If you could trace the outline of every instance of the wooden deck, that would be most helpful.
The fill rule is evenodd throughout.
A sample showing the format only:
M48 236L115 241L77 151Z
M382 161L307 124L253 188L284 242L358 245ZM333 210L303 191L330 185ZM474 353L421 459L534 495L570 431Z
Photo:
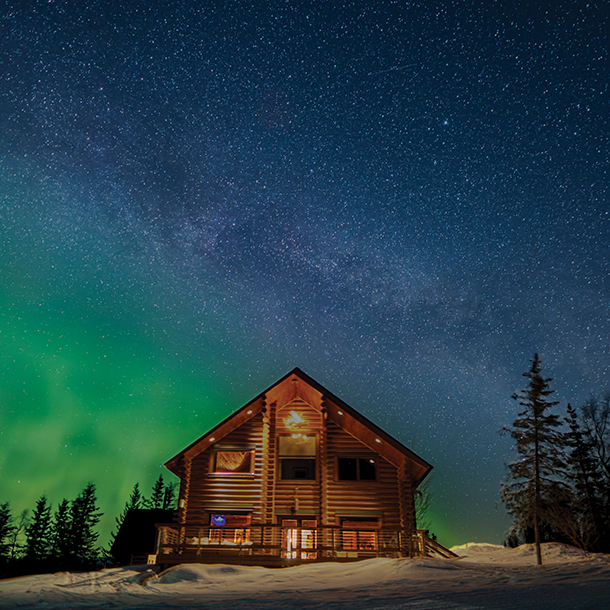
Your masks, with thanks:
M185 563L225 563L243 565L262 565L272 567L282 567L317 562L346 562L378 557L412 557L433 556L447 558L457 558L455 554L427 536L423 530L412 533L390 528L358 530L332 526L324 526L312 528L298 527L290 528L278 525L252 526L245 528L224 529L221 540L217 530L207 525L158 524L156 563L168 566Z

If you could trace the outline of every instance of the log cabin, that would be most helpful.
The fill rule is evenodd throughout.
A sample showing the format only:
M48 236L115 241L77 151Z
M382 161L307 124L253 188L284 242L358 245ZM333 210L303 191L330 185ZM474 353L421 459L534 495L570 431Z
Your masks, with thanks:
M428 463L300 370L296 368L167 462L165 466L181 479L176 522L157 524L156 562L166 565L189 562L215 562L278 566L314 561L344 561L383 556L401 557L425 554L434 544L416 525L415 497L417 488L433 468Z

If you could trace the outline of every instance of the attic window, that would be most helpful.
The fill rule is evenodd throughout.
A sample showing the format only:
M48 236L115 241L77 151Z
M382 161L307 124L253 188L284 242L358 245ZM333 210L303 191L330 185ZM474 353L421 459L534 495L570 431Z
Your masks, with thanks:
M253 474L254 470L254 450L217 450L215 457L215 467L214 471L216 474L231 475L241 474L242 475Z

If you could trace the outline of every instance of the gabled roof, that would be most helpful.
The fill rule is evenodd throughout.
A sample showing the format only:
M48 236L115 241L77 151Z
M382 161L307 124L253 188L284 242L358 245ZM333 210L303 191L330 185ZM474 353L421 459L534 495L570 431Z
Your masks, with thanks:
M272 394L275 399L281 397L284 404L300 399L310 404L317 395L326 410L328 419L369 447L374 451L398 467L406 458L411 465L415 485L419 484L432 469L431 465L333 394L298 368L295 368L260 394L168 461L165 466L176 475L181 476L183 459L189 460L226 436L262 411Z

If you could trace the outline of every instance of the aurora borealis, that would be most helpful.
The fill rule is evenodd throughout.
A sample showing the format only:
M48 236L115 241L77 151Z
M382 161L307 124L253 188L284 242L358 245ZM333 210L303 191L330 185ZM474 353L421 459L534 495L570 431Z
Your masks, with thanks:
M135 481L149 492L165 461L296 366L433 464L431 529L445 545L473 541L502 542L509 521L497 504L511 445L497 430L514 419L518 405L510 399L536 351L563 407L609 389L610 240L608 7L594 3L424 2L332 2L60 1L9 2L0 9L0 392L0 502L9 501L15 513L31 508L44 492L54 504L77 495L90 480L97 485L103 544Z

